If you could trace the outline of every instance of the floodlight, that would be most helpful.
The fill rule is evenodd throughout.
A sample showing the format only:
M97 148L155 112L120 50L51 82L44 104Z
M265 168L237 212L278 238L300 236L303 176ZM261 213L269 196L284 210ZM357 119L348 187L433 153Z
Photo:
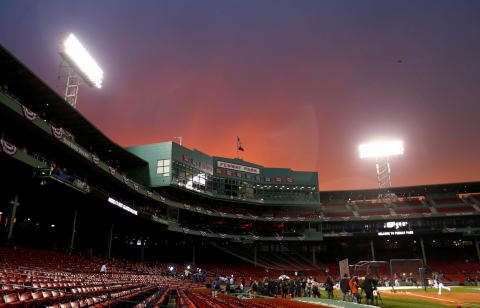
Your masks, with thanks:
M103 72L102 70L95 61L81 44L77 38L71 33L62 43L62 47L60 51L60 55L70 64L75 67L82 78L89 86L94 86L98 88L101 88L103 77Z
M403 142L399 140L395 140L397 141L380 142L367 144L363 144L359 146L360 157L363 158L376 157L380 157L396 155L402 155L404 152Z

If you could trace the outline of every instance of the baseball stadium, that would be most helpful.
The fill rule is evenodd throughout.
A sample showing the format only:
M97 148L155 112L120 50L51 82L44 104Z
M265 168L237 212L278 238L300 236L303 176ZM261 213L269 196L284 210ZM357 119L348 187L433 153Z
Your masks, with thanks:
M65 308L95 307L144 308L259 308L370 307L403 308L480 307L480 194L478 129L480 5L474 1L428 3L397 1L201 1L139 1L134 4L118 0L69 2L5 0L0 2L0 167L0 307ZM228 138L235 151L224 150ZM60 64L56 75L52 63Z
M287 168L270 168L238 158L217 157L170 141L124 148L117 145L5 48L0 48L0 100L2 131L1 223L4 245L0 248L2 272L2 307L341 307L366 306L370 289L374 295L370 304L385 307L480 307L479 275L480 271L480 182L472 182L356 190L322 191L319 187L317 172L297 171ZM345 284L350 290L351 276L359 287L355 303L341 300Z

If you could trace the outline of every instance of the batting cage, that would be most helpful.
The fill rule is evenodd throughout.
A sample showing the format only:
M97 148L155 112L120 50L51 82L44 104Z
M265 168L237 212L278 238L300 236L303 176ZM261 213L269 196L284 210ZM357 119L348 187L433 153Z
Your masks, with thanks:
M428 284L426 277L424 264L422 259L390 259L391 281L393 291L395 287L402 287L406 286L411 287L426 288Z

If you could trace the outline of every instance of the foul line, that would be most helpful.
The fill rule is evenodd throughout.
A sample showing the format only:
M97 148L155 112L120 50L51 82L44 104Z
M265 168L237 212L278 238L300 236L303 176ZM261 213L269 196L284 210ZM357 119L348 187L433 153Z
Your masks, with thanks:
M441 301L446 301L456 303L460 303L460 301L457 301L446 299L434 297L421 295L410 292L404 292L407 294L416 296L426 298L433 299Z

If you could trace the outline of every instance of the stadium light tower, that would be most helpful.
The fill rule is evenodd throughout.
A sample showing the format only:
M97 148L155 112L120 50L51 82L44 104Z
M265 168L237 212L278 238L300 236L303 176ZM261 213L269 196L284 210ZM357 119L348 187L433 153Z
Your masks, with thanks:
M398 155L402 155L404 152L403 142L398 140L395 141L381 142L366 144L361 144L359 147L360 158L370 158L374 157L376 160L376 167L378 184L380 189L387 190L391 187L390 169L390 165L388 159L389 156ZM390 199L395 196L386 192L379 195L379 199Z
M103 79L103 72L102 70L75 36L74 34L69 34L69 35L62 37L59 53L63 61L60 67L67 70L67 79L64 97L67 102L75 108L78 95L79 87L82 81L91 87L101 88Z

